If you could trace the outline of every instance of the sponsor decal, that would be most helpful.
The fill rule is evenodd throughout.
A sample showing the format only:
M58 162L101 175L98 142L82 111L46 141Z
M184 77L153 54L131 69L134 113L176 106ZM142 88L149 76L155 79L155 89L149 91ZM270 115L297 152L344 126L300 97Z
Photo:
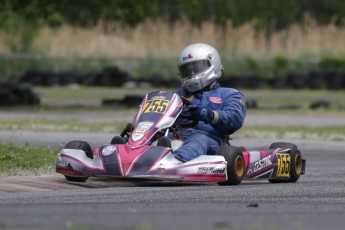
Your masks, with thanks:
M137 126L137 128L146 129L148 130L149 129L152 127L154 123L152 122L144 121L146 122L140 122Z
M133 141L137 141L141 139L142 137L148 133L150 128L152 127L154 123L153 122L145 121L144 122L140 122L133 131L131 136Z
M247 172L247 176L251 176L250 175L262 170L272 165L271 156L272 155L269 155L264 158L257 161L249 165L248 171Z
M141 138L145 136L143 134L139 134L133 133L131 136L131 137L133 141L137 141L141 139Z
M63 160L59 160L57 163L58 166L62 166L67 167L69 163L69 162Z
M277 158L278 166L276 174L277 177L289 177L290 175L290 171L291 159L290 154L286 153L277 153Z
M108 145L110 146L105 146L102 150L102 154L105 156L107 156L113 153L116 149L117 148L113 145Z
M210 97L210 101L214 103L221 104L222 103L222 99L218 97Z
M209 173L218 174L223 173L225 172L225 168L208 167L207 167L199 167L197 171L197 173Z
M241 98L239 101L242 106L246 105L245 104L245 103Z
M155 96L151 98L151 100L160 99L166 99L166 97L164 96Z
M182 61L185 61L194 57L192 55L191 53L186 56L182 58Z
M193 95L187 98L182 96L181 97L186 100L191 101L193 100Z
M144 108L142 111L142 113L147 113L151 112L165 114L166 111L168 107L170 101L158 98L158 99L151 100L147 100L145 103Z
M136 134L140 134L144 135L149 132L148 131L148 130L149 129L143 128L138 127L134 129L133 133Z

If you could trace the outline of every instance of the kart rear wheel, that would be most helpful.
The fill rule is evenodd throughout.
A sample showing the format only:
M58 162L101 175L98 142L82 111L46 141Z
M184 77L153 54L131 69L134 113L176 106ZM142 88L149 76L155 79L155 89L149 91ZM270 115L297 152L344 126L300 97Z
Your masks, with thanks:
M86 156L92 159L93 157L93 152L91 147L87 142L78 140L74 140L67 143L64 148L67 149L75 149L82 150L85 152ZM81 182L85 182L88 178L89 177L77 176L69 176L65 175L65 177L68 181Z
M271 183L289 183L296 182L299 178L302 172L302 158L301 154L296 145L292 144L293 143L281 142L271 143L270 149L283 148L289 148L290 150L290 160L291 158L290 167L290 178L286 180L282 179L269 179L270 184Z
M236 185L240 184L243 179L244 173L244 158L242 152L239 147L231 146L222 146L218 151L217 155L220 155L224 157L227 162L227 172L228 180L224 182L218 182L218 185L224 186L227 185Z

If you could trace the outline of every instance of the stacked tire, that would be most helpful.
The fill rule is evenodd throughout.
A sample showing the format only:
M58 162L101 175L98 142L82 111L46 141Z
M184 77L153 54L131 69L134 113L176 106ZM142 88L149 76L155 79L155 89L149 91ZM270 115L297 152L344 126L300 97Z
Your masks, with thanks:
M30 89L32 88L24 87L12 86L4 84L0 86L0 106L6 106L27 105L39 105L40 103L40 98Z

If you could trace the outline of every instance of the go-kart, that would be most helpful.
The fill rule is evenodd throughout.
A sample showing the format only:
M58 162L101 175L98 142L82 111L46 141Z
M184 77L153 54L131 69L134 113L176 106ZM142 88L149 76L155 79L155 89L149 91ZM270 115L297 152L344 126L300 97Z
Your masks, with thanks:
M243 147L232 146L227 142L223 143L216 155L203 155L187 162L183 162L175 158L172 152L183 144L182 140L168 138L169 134L183 124L176 124L177 117L182 116L183 103L189 103L175 93L166 91L156 91L146 94L132 123L127 125L120 135L113 138L110 143L92 148L87 142L78 140L72 141L66 144L57 157L56 168L57 172L64 175L69 181L84 182L90 177L110 177L114 179L129 180L180 182L216 182L220 185L239 185L243 179L268 179L270 183L289 182L296 182L305 171L305 161L296 145L289 143L281 142L273 143L267 150L254 150L248 151ZM190 126L195 124L192 118Z

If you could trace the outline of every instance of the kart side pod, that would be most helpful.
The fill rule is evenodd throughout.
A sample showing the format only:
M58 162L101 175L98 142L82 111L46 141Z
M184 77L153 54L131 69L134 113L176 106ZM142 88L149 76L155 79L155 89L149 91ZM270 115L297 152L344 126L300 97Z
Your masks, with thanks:
M244 151L243 154L245 161L245 166L244 179L268 179L272 183L278 183L295 182L299 179L300 175L305 174L306 161L302 156L296 145L290 143L280 142L276 142L278 143L273 143L267 151Z

